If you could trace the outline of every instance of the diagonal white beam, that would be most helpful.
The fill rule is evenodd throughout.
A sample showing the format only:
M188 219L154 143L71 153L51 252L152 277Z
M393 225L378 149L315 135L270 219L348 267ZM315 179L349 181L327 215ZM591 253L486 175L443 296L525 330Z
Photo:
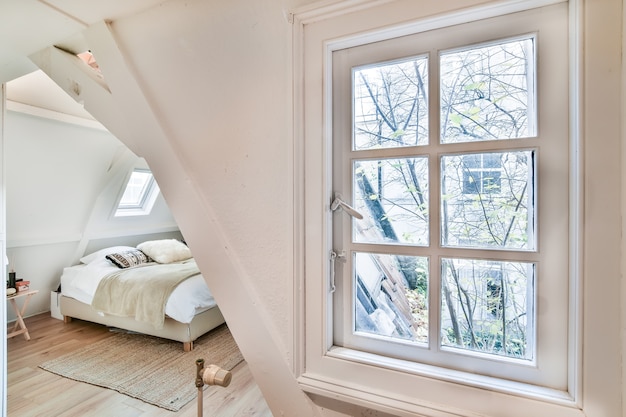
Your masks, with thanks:
M175 218L186 239L194 251L194 255L202 271L211 271L205 277L252 372L271 409L278 415L317 415L312 403L300 388L283 353L279 333L274 326L253 288L251 277L247 274L221 226L212 206L189 174L183 159L177 151L175 139L167 134L167 128L156 115L154 106L159 105L148 99L141 86L139 74L120 47L109 25L104 22L88 27L84 34L111 91L115 104L125 121L129 136L119 138L125 142L129 140L138 155L144 156L148 162ZM106 127L106 121L100 120Z
M88 112L114 135L125 142L134 152L133 141L109 88L104 80L91 68L75 55L55 47L49 47L28 57L72 98L83 105Z

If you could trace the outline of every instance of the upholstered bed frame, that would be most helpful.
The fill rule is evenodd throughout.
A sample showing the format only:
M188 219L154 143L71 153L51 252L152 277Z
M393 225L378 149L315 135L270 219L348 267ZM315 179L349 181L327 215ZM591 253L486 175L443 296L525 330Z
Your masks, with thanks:
M191 351L193 348L193 342L202 335L225 322L223 315L217 306L203 312L195 316L191 323L187 324L176 321L166 316L163 328L159 330L148 324L137 321L133 318L100 315L89 305L65 296L61 296L60 309L66 323L70 322L72 318L84 320L122 329L182 342L184 351Z

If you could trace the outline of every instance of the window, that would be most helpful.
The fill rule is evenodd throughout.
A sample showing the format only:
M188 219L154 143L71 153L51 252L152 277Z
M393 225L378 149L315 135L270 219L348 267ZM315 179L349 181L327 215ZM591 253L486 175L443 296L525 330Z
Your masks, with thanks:
M606 94L619 104L619 73L605 70L619 67L620 38L588 36L597 29L609 27L619 36L621 23L618 4L569 2L450 2L355 1L303 9L295 15L295 49L296 95L296 185L298 231L297 268L302 270L301 331L297 335L297 373L300 386L315 398L330 398L396 415L452 416L465 415L547 415L562 417L618 415L621 405L620 336L605 320L619 314L619 196L620 180L607 174L608 165L619 171L620 105L605 105ZM528 120L513 138L471 140L482 132L468 124L473 117L441 124L440 61L444 54L532 39L534 76L526 101ZM420 69L420 58L428 59L421 78L427 88L423 98L414 99L414 115L428 113L428 118L401 123L390 133L365 104L362 131L389 140L386 149L353 135L354 97L367 97L369 92L354 90L353 70L417 61L400 69L407 73ZM535 318L518 321L528 336L524 351L516 349L510 333L493 340L491 353L473 350L440 336L447 323L448 304L462 314L467 298L477 306L470 316L474 326L481 320L503 323L502 317L523 305ZM450 230L441 227L443 215L455 214L479 224L477 192L492 211L503 200L515 194L525 215L512 217L518 238L511 240L505 229L493 230L490 239L458 224ZM463 163L476 164L464 171L499 171L500 190L489 192L489 183L477 181L473 189L464 189ZM393 178L420 174L420 186L402 195ZM499 155L499 168L486 159L467 161L474 155ZM398 291L404 291L409 302L408 314L395 299ZM402 279L401 265L410 265L416 280ZM511 282L527 290L502 298ZM370 206L388 210L372 224ZM362 408L341 405L347 414L365 414ZM510 167L523 168L530 175L523 181ZM411 127L411 135L402 135L407 146L397 146L404 127ZM411 203L413 223L400 218ZM419 92L419 83L394 84ZM469 320L456 320L461 336ZM527 182L526 190L515 187L511 179ZM441 286L444 281L451 289L449 303ZM338 193L351 208L334 203ZM461 101L447 100L464 112ZM361 172L369 177L359 185ZM379 120L387 109L380 105Z
M537 88L537 53L560 53L543 46L543 33L527 29L520 32L506 30L506 18L465 25L457 34L449 28L333 52L334 133L333 138L333 191L354 197L350 203L364 218L353 218L338 210L333 214L333 249L346 254L344 263L335 263L335 281L333 345L417 362L559 388L566 382L566 355L555 355L536 334L557 327L566 340L567 313L539 320L536 302L548 288L542 282L552 279L567 288L567 256L561 256L559 248L549 245L539 232L568 212L567 199L548 214L543 197L537 194L538 184L551 193L568 187L567 153L550 152L548 142L567 150L567 100L563 101L560 129L544 130L536 101L551 90ZM542 158L549 167L565 167L561 175L550 173L550 181L543 181L537 159ZM541 73L545 81L567 76L567 66L561 65ZM557 372L545 372L536 365L545 358L559 364ZM565 272L545 276L539 264ZM558 230L561 241L568 242L567 228ZM466 33L475 32L477 36L468 44ZM565 302L566 290L556 303Z
M127 183L123 194L119 202L115 215L116 217L142 215L146 215L150 213L158 195L160 190L152 174L149 170L134 169Z

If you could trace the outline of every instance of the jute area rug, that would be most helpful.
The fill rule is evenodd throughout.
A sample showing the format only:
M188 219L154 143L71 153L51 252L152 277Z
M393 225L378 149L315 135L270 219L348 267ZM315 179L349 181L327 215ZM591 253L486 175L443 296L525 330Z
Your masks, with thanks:
M64 377L110 389L171 411L177 411L198 396L195 381L197 359L205 359L205 367L214 364L231 371L243 358L227 326L225 324L204 335L195 342L193 352L184 352L181 343L144 335L115 332L112 336L55 359L43 363L38 367Z

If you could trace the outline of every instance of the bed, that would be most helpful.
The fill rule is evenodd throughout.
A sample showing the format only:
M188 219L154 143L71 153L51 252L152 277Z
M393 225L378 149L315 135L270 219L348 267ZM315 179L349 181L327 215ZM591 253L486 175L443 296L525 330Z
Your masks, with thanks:
M112 327L182 342L184 351L192 351L195 339L225 322L212 294L185 244L174 239L165 239L144 242L135 247L127 246L113 246L102 249L81 258L79 264L64 268L61 278L61 290L60 309L66 323L74 318L93 322Z

